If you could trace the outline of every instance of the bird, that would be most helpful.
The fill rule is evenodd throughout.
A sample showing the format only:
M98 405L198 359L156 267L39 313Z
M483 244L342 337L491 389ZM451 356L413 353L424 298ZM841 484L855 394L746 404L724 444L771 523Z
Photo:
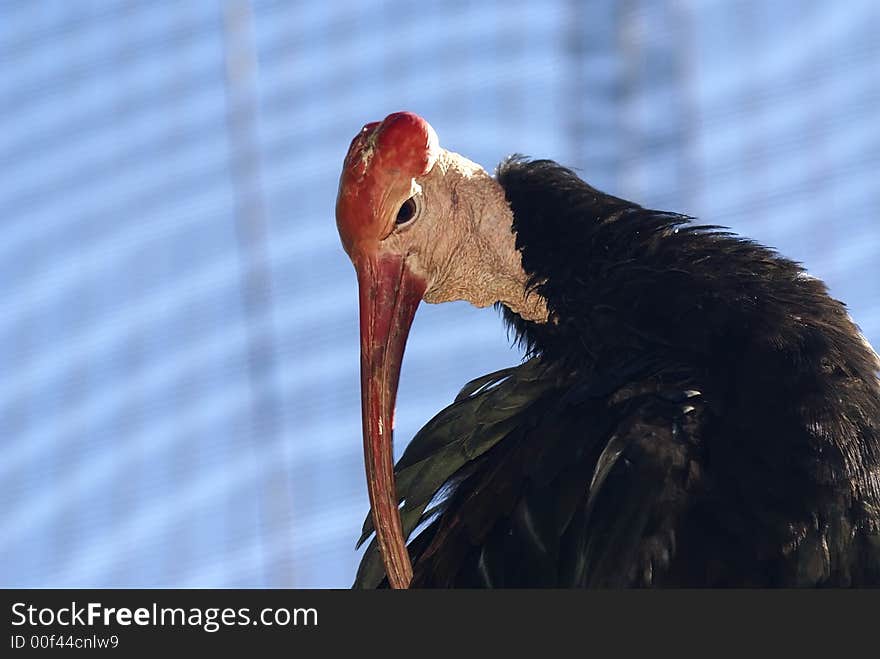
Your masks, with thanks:
M370 508L359 543L369 541L354 582L355 588L693 588L860 587L880 584L880 360L846 310L803 266L756 242L682 214L653 210L599 191L557 161L514 155L503 160L492 175L464 156L441 147L435 129L418 114L397 111L357 132L345 157L336 200L336 222L343 247L355 266L359 293L362 427ZM498 309L524 351L522 363L473 380L414 436L395 466L393 459L393 416L404 346L418 305L458 300Z

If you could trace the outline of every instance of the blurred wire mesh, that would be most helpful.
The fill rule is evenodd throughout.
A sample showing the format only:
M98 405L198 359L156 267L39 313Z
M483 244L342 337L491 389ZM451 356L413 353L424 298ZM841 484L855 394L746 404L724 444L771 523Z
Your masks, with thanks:
M367 504L361 463L355 279L336 235L333 212L338 173L349 141L362 124L402 108L417 111L435 126L443 144L489 167L513 151L574 165L596 187L656 207L686 212L773 245L827 281L875 345L880 344L880 197L876 190L880 155L880 5L874 1L668 2L653 0L436 2L81 2L0 3L0 522L0 586L348 586L359 558L353 547ZM458 303L420 309L407 353L398 408L397 449L471 377L519 361L496 314Z

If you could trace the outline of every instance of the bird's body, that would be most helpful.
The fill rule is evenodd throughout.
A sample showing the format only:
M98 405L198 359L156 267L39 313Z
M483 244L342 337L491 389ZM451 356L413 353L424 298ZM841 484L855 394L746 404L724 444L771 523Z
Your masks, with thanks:
M759 245L714 228L694 225L685 216L648 210L597 191L557 163L513 158L501 164L496 177L511 213L515 245L526 278L522 299L537 298L545 312L523 313L526 303L504 304L504 315L530 356L524 364L474 381L414 438L396 468L403 534L408 535L413 587L844 586L880 585L880 361L845 311L820 282L796 264ZM372 588L386 583L382 554L375 539L365 553L355 585ZM374 528L367 519L364 540Z

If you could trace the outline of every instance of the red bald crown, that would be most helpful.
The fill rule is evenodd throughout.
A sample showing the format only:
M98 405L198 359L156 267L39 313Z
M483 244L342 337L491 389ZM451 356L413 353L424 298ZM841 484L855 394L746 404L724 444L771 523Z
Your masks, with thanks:
M424 119L410 112L398 112L389 115L383 121L366 124L351 143L343 165L336 206L337 226L346 252L353 257L360 243L374 243L386 237L393 227L393 219L399 205L410 196L413 179L428 173L439 156L439 143L435 131Z

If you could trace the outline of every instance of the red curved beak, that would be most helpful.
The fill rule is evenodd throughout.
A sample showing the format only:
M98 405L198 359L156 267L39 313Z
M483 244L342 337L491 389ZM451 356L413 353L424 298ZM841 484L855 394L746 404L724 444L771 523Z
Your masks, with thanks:
M402 529L395 486L393 455L393 417L402 359L411 323L426 288L426 280L410 271L402 256L373 253L355 259L359 287L362 415L365 465L374 526L391 588L407 588L412 578L412 568Z

